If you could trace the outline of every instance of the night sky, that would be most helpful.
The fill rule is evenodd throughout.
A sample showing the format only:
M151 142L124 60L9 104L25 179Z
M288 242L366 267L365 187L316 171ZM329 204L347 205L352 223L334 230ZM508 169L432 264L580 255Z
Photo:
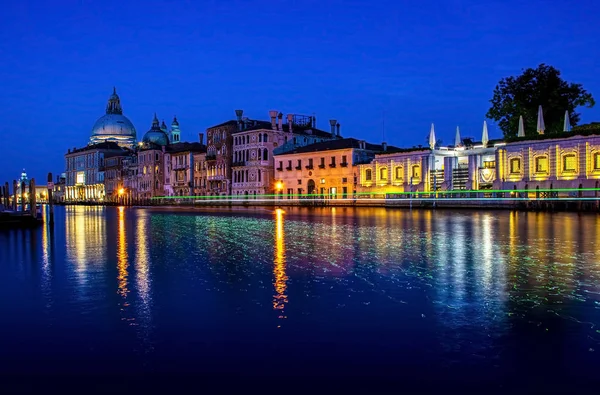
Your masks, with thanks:
M545 62L558 68L567 81L582 83L600 101L599 7L596 0L564 1L441 1L352 1L348 0L194 1L35 1L22 0L2 3L0 31L0 122L3 140L0 158L0 181L13 180L25 167L30 175L45 181L47 171L64 172L64 156L68 148L86 146L93 123L104 113L106 101L116 85L125 114L135 124L139 140L150 127L154 111L169 124L177 114L184 140L195 140L209 126L234 118L234 109L242 109L249 118L268 119L268 109L317 116L317 127L328 130L328 119L335 118L340 122L342 135L381 142L384 112L386 142L402 146L425 145L431 122L435 123L437 136L450 144L458 124L463 136L480 137L482 124L494 87L500 79ZM600 104L593 109L581 109L583 123L600 120ZM494 124L490 124L490 139L502 136Z

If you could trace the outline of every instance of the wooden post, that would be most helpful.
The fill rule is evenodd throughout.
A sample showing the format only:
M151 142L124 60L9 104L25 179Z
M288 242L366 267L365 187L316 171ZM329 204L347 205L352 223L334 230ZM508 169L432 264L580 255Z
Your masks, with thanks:
M10 201L10 193L9 186L8 182L5 182L5 206L8 210L9 207Z
M21 181L21 212L24 213L25 211L26 204L25 199L25 182L23 181Z
M37 218L36 201L36 197L35 180L36 179L32 178L29 183L29 189L30 193L29 200L30 208L30 212L33 218Z
M48 197L49 211L49 224L51 225L55 224L54 223L53 196L53 176L51 172L49 172L47 178Z
M18 208L17 203L17 181L15 180L13 180L13 202L12 207L13 205L13 211L15 211L16 212Z

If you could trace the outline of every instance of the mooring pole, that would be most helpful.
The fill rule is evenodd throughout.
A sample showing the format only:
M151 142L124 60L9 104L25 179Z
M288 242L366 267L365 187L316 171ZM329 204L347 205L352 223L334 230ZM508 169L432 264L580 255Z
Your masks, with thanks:
M36 179L32 178L29 183L29 189L30 193L29 200L30 208L30 212L33 218L37 218L36 203L36 197L35 180Z
M49 215L49 224L51 225L55 224L54 223L53 196L53 176L51 172L48 173L47 182L48 193Z

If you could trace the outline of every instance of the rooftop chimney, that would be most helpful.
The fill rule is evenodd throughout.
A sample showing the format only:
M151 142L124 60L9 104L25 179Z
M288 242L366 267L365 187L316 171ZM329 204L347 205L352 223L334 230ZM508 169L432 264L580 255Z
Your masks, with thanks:
M337 132L337 136L340 137L340 123L337 123L336 126Z
M331 136L332 135L333 137L336 133L336 128L337 120L332 119L332 120L329 121L330 125Z
M310 118L312 118L312 122L311 126L314 128L316 128L316 116L314 115Z
M271 125L273 130L276 130L277 126L276 123L276 119L278 112L275 110L271 110L270 109L269 114L271 121Z
M236 117L238 122L240 122L242 120L243 110L235 110Z
M385 153L387 150L387 144L386 142L382 142L382 148Z
M289 114L287 115L288 131L291 133L293 130L293 114Z
M283 130L283 125L282 127L283 121L283 114L280 112L278 115L278 130L281 131Z
M243 128L243 122L242 120L243 110L235 110L236 117L237 119L238 129L240 132Z
M201 145L204 145L203 140L204 135L203 133L199 133L199 141Z

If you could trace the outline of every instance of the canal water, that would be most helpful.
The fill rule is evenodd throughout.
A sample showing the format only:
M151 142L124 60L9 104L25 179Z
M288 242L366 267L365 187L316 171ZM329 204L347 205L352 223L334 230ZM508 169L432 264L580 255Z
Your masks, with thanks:
M600 216L588 214L556 213L390 210L379 208L234 208L168 211L163 209L84 207L57 207L54 227L0 232L0 390L80 383L80 393L126 389L130 394L162 387L168 394L193 389L195 393L239 393L250 389L270 393L387 393L470 390L481 393L504 392L572 391L596 384L600 362Z

